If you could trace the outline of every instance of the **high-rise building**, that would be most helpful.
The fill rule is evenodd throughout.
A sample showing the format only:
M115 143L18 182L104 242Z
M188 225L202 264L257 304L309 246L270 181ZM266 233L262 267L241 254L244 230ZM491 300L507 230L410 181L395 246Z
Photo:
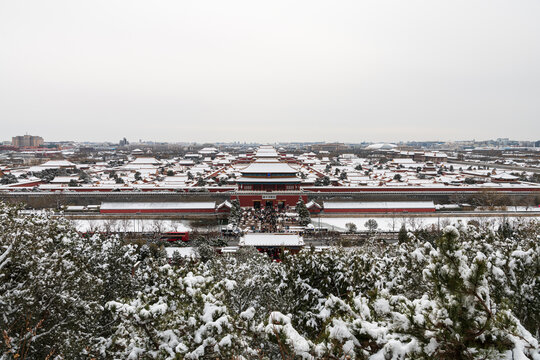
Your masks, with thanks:
M38 136L26 135L22 136L18 136L12 137L12 145L16 147L37 147L42 146L44 142L42 137Z

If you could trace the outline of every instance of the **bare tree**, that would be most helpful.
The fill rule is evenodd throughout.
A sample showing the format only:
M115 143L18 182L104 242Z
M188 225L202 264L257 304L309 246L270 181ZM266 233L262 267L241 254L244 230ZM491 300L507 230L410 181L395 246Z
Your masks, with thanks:
M151 227L153 235L152 237L156 240L158 240L161 236L164 231L164 226L162 221L157 219L152 222L152 226Z
M117 220L113 219L108 219L103 222L103 227L106 233L114 233L118 232L118 224Z
M408 220L408 224L410 229L413 231L419 230L420 229L424 226L424 222L422 219L414 217L410 217Z
M353 233L355 233L357 231L357 227L355 223L350 222L346 224L346 229L347 227L348 232Z
M88 232L91 233L95 233L99 231L100 229L100 224L93 220L90 220L88 223Z
M368 230L371 233L376 231L378 227L377 221L373 219L368 219L364 225Z
M131 231L130 226L131 222L129 218L125 217L120 220L120 226L121 230L124 234L124 235Z

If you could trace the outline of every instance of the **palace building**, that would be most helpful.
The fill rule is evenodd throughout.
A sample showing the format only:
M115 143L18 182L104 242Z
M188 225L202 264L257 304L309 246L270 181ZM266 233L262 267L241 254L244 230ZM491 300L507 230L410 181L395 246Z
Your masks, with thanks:
M298 192L300 189L301 178L297 176L298 171L287 163L283 162L279 160L279 154L272 146L261 146L254 155L255 160L241 171L242 175L237 181L239 193L246 192L250 194L239 194L238 198L242 206L252 206L256 208L265 206L278 207L284 207L285 205L294 206L299 199L298 195L291 196L285 192ZM258 192L262 193L260 195L254 194Z
M242 170L242 177L237 180L238 188L240 190L260 191L299 190L301 179L296 174L298 172L287 163L283 163L276 159L269 159L267 160L257 160Z

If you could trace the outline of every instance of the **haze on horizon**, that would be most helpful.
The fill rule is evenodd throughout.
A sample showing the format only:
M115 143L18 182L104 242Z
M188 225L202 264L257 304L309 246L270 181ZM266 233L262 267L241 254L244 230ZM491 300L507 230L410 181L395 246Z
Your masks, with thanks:
M540 2L535 0L505 1L496 0L418 1L384 0L335 2L316 0L258 2L245 0L173 1L108 0L86 1L0 1L0 103L1 141L26 133L43 136L44 140L117 141L121 138L166 141L343 141L347 142L380 141L484 139L502 137L524 140L540 140Z

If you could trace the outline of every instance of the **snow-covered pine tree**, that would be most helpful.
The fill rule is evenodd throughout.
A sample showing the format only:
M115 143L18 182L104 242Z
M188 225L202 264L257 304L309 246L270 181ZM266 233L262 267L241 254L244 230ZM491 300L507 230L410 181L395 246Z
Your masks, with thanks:
M453 227L446 227L443 235L436 243L436 247L427 253L427 264L423 274L426 292L421 297L410 300L399 296L390 298L389 314L401 313L404 317L402 321L391 325L395 334L402 336L402 351L408 348L409 354L419 358L430 359L434 357L444 359L476 359L524 358L540 355L538 351L538 341L527 331L523 327L505 302L496 303L491 295L489 266L487 256L481 252L468 255L459 239L459 231ZM386 344L384 350L388 355L396 353L395 345Z
M6 329L0 348L3 357L45 358L50 355L65 358L128 358L151 359L200 358L251 358L450 359L540 359L540 348L534 334L538 333L540 252L538 224L514 224L509 238L492 229L461 225L459 229L446 227L443 238L427 243L411 233L408 241L388 246L368 244L354 251L330 250L321 253L305 250L278 263L252 249L241 249L237 255L213 256L210 261L176 257L170 265L154 245L141 247L140 251L114 237L98 236L88 239L81 238L66 220L41 213L30 216L22 214L15 208L0 205L0 329Z
M231 201L231 208L229 216L229 224L238 225L240 221L242 214L242 210L239 201L235 199Z
M404 243L408 241L409 240L408 233L404 224L400 227L400 229L398 233L398 242L400 243Z
M311 221L310 214L303 200L300 198L296 205L296 211L299 217L299 224L303 226L307 226Z
M83 239L66 219L55 218L49 212L40 212L29 215L21 213L21 209L0 203L0 328L3 332L3 338L0 344L0 353L11 358L44 358L48 357L77 358L85 354L90 355L92 346L101 337L108 337L114 324L102 308L105 302L120 296L126 296L132 292L131 270L136 261L135 250L132 246L124 246L118 238L94 236L89 239Z

